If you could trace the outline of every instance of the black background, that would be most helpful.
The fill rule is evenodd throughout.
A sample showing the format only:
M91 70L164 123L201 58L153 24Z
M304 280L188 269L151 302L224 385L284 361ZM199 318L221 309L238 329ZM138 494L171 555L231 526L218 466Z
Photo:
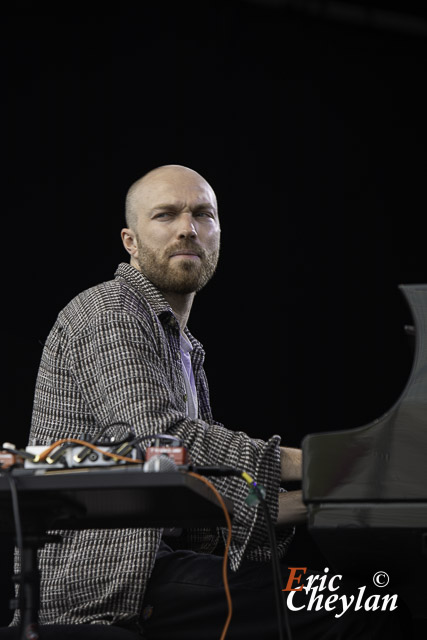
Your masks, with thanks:
M427 282L426 233L426 99L427 19L424 2L323 2L317 1L181 2L98 4L19 2L1 10L3 231L2 315L3 329L2 439L25 447L30 423L34 384L43 344L59 310L79 291L112 277L118 262L128 260L120 241L126 188L152 167L175 162L195 168L212 184L218 195L222 228L222 253L217 275L197 297L189 325L207 350L206 364L215 418L230 427L264 439L278 432L285 444L299 446L306 433L363 426L390 408L404 388L412 362L410 344L403 327L412 321L397 285Z
M189 326L205 345L214 416L228 426L263 438L279 432L284 443L298 446L306 433L363 425L386 411L403 390L412 360L403 325L411 321L398 284L427 282L424 222L426 215L425 172L427 19L421 3L276 2L118 3L109 11L97 5L18 3L2 17L4 176L6 180L6 205L3 211L3 306L5 347L2 438L25 446L30 422L34 383L44 340L60 308L83 289L112 277L117 264L127 258L120 241L125 193L131 182L153 167L167 163L181 163L202 172L217 191L223 233L220 265L214 280L197 296Z

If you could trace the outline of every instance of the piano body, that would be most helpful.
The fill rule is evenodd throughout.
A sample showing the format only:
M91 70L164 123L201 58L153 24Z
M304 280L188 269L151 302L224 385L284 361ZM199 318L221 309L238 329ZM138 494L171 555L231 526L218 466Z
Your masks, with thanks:
M376 571L385 571L389 576L388 593L399 592L407 603L415 618L427 618L427 285L401 285L399 289L406 299L413 318L415 339L413 364L406 386L397 402L383 416L364 426L353 429L307 435L303 441L303 495L308 511L308 530L326 560L330 569L337 573L361 577L360 585L371 583Z

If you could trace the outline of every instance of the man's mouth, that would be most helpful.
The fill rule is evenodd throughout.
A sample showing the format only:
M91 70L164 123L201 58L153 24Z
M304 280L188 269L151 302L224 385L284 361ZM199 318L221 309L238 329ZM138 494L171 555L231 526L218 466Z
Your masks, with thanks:
M196 251L188 250L181 250L173 252L171 255L170 253L170 258L175 258L175 257L179 258L200 259L200 255Z

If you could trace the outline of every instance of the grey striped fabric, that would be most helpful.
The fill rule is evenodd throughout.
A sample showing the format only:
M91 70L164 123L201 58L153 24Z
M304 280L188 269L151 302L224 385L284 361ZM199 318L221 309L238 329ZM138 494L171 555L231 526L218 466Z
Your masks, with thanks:
M170 307L162 296L142 274L128 264L121 263L113 279L86 290L75 298L60 312L44 346L36 385L30 440L47 445L61 437L92 437L104 426L107 434L120 436L131 430L137 435L148 435L162 432L177 436L186 443L191 461L200 465L224 464L245 470L266 488L269 507L273 520L277 517L280 476L279 436L273 436L267 441L253 439L241 432L236 432L213 420L206 377L203 369L204 353L201 344L186 330L193 347L191 355L198 395L200 419L191 420L186 416L185 389L180 358L179 327ZM40 552L41 586L40 623L128 623L139 619L145 589L151 573L161 536L160 529L91 530L62 532L63 544L47 544ZM247 485L238 478L215 479L217 490L234 501L235 512L230 560L230 568L235 571L244 556L261 561L270 559L267 531L261 509L247 507ZM213 552L221 535L225 539L226 530L195 529L187 532L185 546L199 552ZM282 533L278 540L279 553L283 556L292 536L290 529Z

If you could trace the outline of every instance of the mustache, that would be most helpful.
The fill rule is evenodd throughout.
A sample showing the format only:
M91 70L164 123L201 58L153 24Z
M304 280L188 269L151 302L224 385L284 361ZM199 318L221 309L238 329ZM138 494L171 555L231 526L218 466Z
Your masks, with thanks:
M183 252L188 251L194 253L201 258L206 258L206 252L203 248L191 241L187 241L185 242L177 243L177 244L169 248L167 253L168 257L169 257L178 252Z

